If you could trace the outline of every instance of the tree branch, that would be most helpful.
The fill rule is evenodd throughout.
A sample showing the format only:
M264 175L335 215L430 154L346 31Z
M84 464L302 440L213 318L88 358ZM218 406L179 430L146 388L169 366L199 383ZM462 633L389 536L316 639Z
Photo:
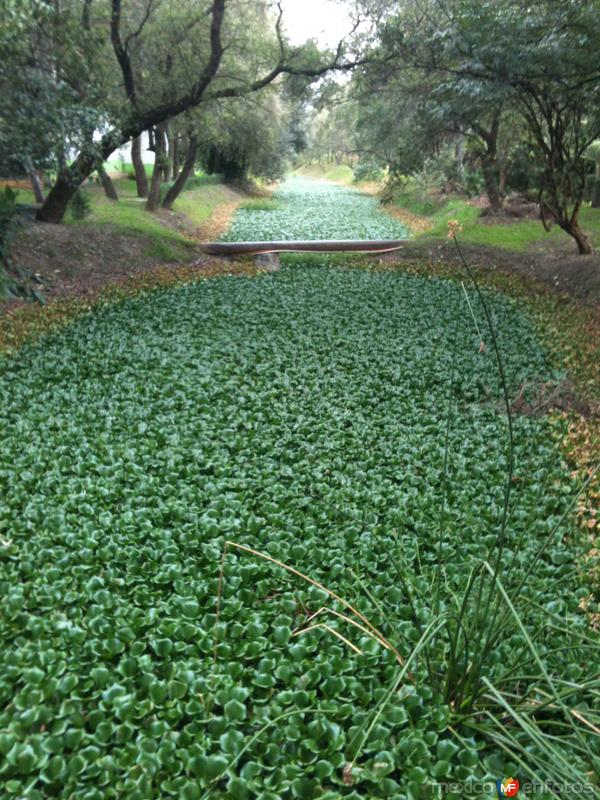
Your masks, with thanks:
M131 41L139 36L151 15L153 8L154 0L148 0L145 13L137 29L126 37L124 47L125 51L128 51L128 48Z
M137 108L137 98L133 73L130 59L126 49L123 44L120 31L121 15L121 0L112 0L111 27L111 43L122 73L126 95L134 108Z

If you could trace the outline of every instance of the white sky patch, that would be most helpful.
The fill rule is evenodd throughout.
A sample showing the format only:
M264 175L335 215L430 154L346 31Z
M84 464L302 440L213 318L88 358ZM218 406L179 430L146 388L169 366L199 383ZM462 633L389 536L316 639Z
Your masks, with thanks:
M323 46L333 47L346 35L351 31L352 24L348 10L343 1L337 0L283 0L284 19L284 26L292 45L298 45L311 38L315 38Z

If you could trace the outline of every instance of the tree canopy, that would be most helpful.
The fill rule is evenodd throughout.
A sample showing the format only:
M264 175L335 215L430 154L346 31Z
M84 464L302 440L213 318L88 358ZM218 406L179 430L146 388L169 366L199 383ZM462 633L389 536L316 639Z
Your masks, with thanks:
M378 0L348 0L355 22L331 51L320 47L313 40L294 46L286 38L282 3L265 1L215 0L203 6L192 0L68 0L58 3L41 0L2 0L0 83L4 101L0 110L0 163L5 173L34 175L43 169L56 178L38 213L39 220L58 222L81 182L96 169L108 187L101 165L115 150L131 140L140 197L149 194L148 209L158 206L160 182L171 181L166 205L170 207L186 179L177 180L180 165L191 171L196 163L241 180L249 172L272 179L282 174L290 156L302 150L318 162L331 157L358 165L358 175L377 174L396 182L423 171L431 160L446 157L448 186L482 187L493 211L501 210L507 186L536 195L545 227L557 224L575 239L581 253L592 248L579 223L579 209L591 190L596 164L591 147L600 136L600 8L597 0L541 1L524 6L519 0L413 0L385 3ZM158 157L154 182L147 188L138 153L141 134L149 134ZM346 74L344 80L323 80L330 74Z

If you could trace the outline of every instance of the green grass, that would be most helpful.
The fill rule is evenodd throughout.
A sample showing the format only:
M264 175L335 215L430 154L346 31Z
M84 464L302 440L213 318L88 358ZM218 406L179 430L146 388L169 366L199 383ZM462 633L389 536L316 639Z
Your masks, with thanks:
M132 162L126 162L118 160L116 161L112 161L106 162L106 168L120 171L132 175L136 174ZM153 164L144 164L144 169L148 177L151 176L153 169Z
M555 224L550 233L546 232L540 220L525 220L512 222L505 224L487 224L479 221L480 210L462 199L454 198L441 205L430 200L415 199L409 195L401 195L395 200L395 204L419 215L428 216L433 224L433 228L421 236L443 237L447 235L447 224L449 220L457 220L464 227L460 237L463 242L504 248L509 250L520 251L535 249L543 249L550 242L567 241L571 238ZM600 209L585 207L581 210L580 219L582 227L591 237L596 246L600 246Z
M119 202L112 202L105 197L100 187L86 188L92 200L92 214L81 222L74 222L68 213L66 219L69 224L90 225L109 225L120 232L143 236L148 242L146 254L166 262L185 261L189 256L190 249L193 245L182 233L163 224L159 216L153 215L145 211L145 200L137 198L135 182L127 179L114 181L119 197ZM173 210L185 214L192 225L198 225L206 221L217 208L231 199L228 189L221 184L219 178L214 176L198 176L193 179L194 188L183 192L176 201Z
M82 189L91 198L91 214L83 220L75 221L68 210L65 216L64 224L84 226L109 226L119 232L143 237L147 242L145 254L160 261L169 262L185 261L189 255L190 243L182 234L162 224L158 218L144 211L144 200L137 199L135 182L124 179L114 182L121 200L117 203L108 200L99 186L86 187ZM29 203L34 202L33 193L19 189L18 202Z
M353 180L353 171L351 167L345 164L338 165L334 164L326 164L323 169L318 165L309 165L303 166L296 170L295 174L302 176L317 178L317 179L334 181L348 184L352 184Z
M71 225L90 226L98 225L109 226L119 232L143 237L147 242L146 254L160 261L171 262L185 261L189 256L191 244L183 234L163 224L159 216L145 212L145 200L138 198L135 181L125 178L114 181L119 197L118 203L108 200L99 184L87 185L80 190L87 193L91 201L91 214L82 221L75 221L68 210L64 222ZM188 183L189 189L184 190L175 203L174 211L183 213L193 225L199 225L207 220L218 207L233 200L231 190L224 186L220 176L196 175ZM31 190L19 190L17 200L23 203L32 203L34 199ZM259 203L271 202L260 199ZM247 201L253 205L257 201Z
M135 196L135 185L126 180L116 181L116 188L120 195L119 203L107 199L100 188L85 189L91 198L92 213L82 221L74 221L68 212L65 219L66 224L85 226L106 225L121 233L144 237L148 243L145 255L156 257L159 261L182 261L189 257L190 243L181 233L162 224L159 218L145 211L145 201Z
M420 192L412 191L404 191L406 192L395 193L392 198L393 204L409 211L414 214L422 216L432 216L441 211L445 208L446 202Z
M15 191L17 195L16 199L17 203L27 204L27 205L35 203L35 198L32 190L26 189L16 189Z
M239 207L243 209L255 211L276 211L281 208L281 204L274 200L267 198L251 198L242 202Z
M194 225L199 225L206 221L219 206L232 201L233 196L230 189L210 177L205 184L199 188L186 191L180 195L174 205L174 210L185 214Z

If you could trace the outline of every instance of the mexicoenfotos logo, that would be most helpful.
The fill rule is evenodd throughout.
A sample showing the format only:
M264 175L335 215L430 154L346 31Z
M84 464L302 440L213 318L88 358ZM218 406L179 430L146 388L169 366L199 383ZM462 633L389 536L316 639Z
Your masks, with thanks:
M518 779L511 777L496 780L496 785L499 798L512 798L516 796L519 790L520 785Z

